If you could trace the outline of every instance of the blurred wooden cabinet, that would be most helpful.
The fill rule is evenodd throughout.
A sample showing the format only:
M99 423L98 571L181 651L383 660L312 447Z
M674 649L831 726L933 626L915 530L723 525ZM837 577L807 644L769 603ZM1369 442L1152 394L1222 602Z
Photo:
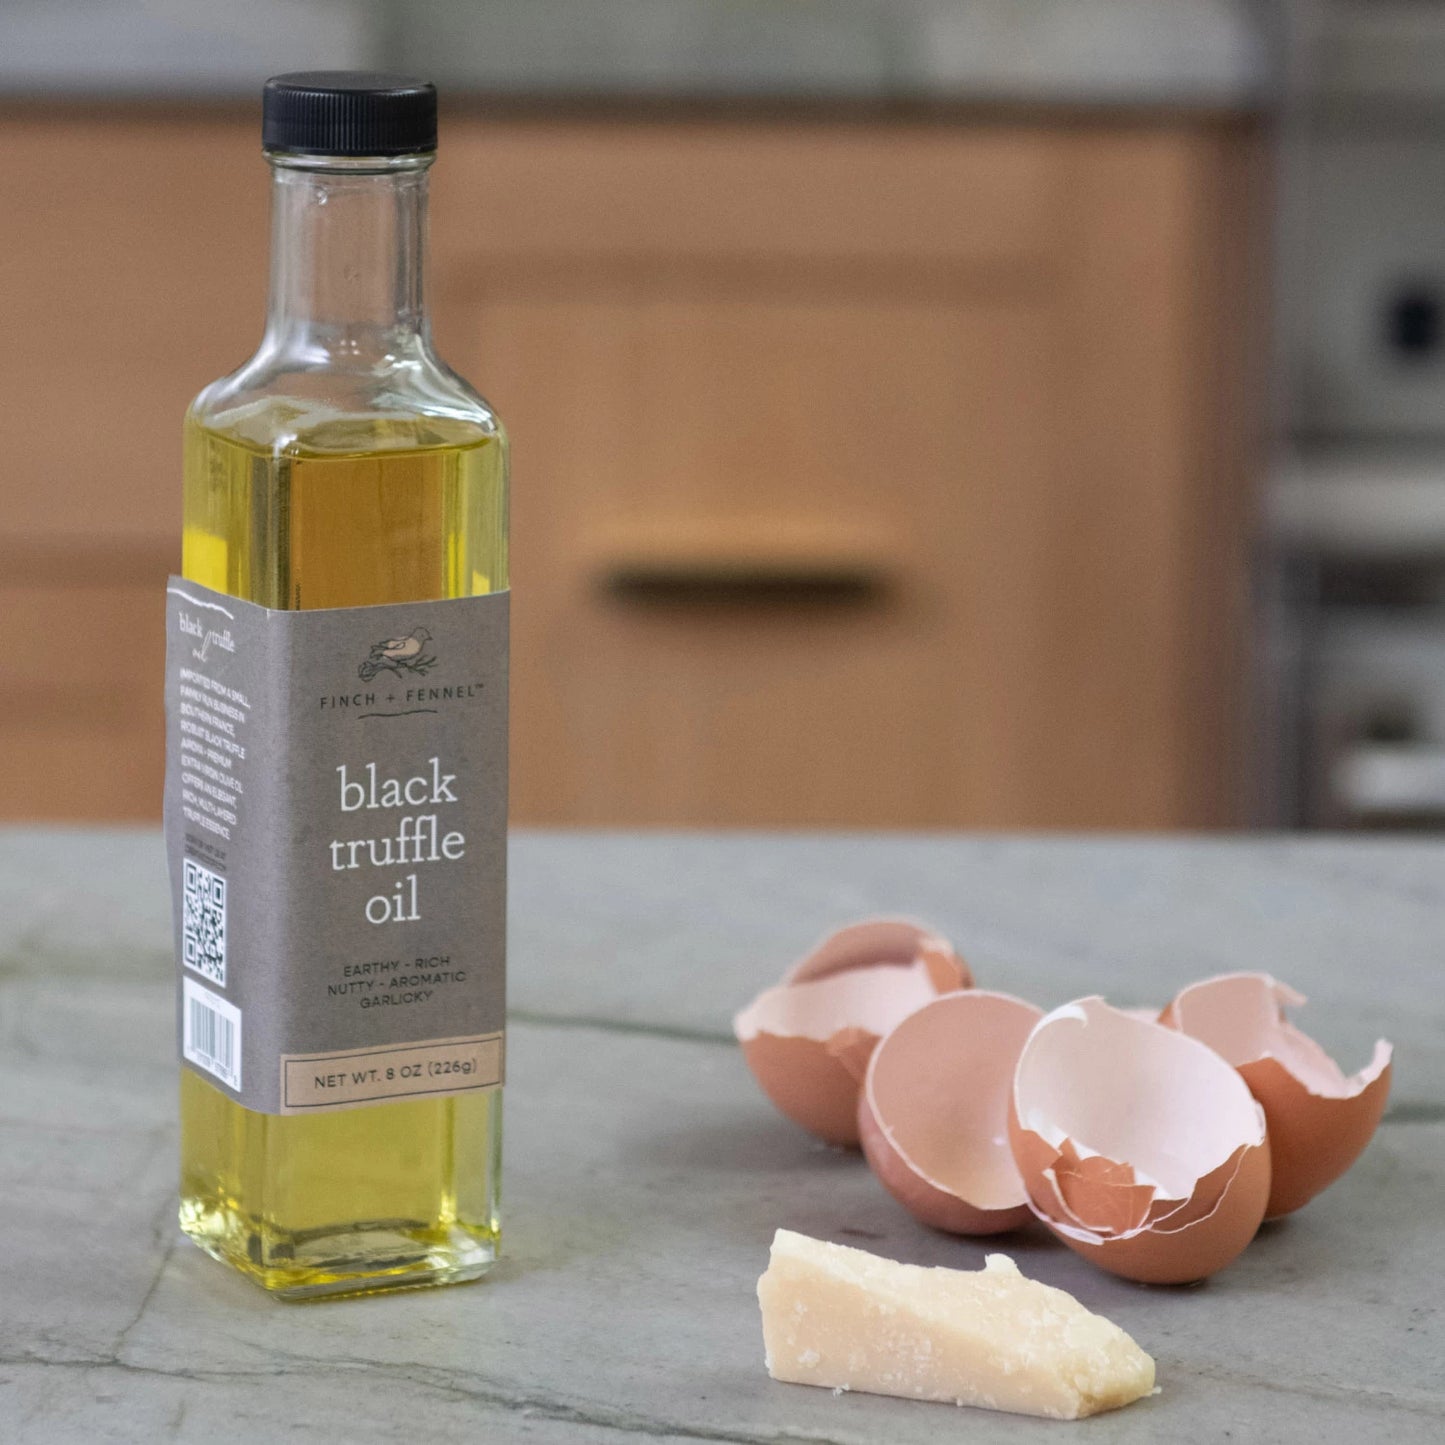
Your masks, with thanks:
M435 189L432 288L443 354L488 392L514 440L514 817L536 823L773 825L1190 826L1237 819L1251 394L1248 354L1253 145L1248 129L1206 120L1133 124L501 119L462 115L447 128ZM9 816L154 816L159 798L160 578L175 556L179 416L191 392L244 357L259 333L265 250L265 179L250 119L10 114L10 161L0 177L0 288L8 320L0 392L13 412L0 534L4 618L42 629L57 653L0 662L0 746Z

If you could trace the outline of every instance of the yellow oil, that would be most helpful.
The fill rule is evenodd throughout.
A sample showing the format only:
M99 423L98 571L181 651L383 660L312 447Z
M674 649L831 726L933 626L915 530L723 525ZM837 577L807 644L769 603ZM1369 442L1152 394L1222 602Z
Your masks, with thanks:
M270 400L186 424L183 572L199 584L274 608L327 608L475 595L507 587L507 472L503 438L473 421L430 417L348 416L290 401ZM479 1277L495 1258L499 1239L500 1092L384 1104L310 1116L276 1116L245 1110L189 1069L181 1069L181 1225L201 1247L283 1298L303 1298L454 1282Z

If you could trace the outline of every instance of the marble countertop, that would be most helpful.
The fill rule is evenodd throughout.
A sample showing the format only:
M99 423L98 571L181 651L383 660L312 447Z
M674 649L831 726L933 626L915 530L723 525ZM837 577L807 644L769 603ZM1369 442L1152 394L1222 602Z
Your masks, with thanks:
M1272 93L1277 71L1278 0L252 0L240 7L227 0L68 0L9 0L0 10L0 94L255 96L261 79L275 71L346 67L400 69L429 74L450 94L539 98L658 98L859 102L998 102L1034 104L1254 107Z
M1069 1426L777 1384L765 1376L754 1284L780 1224L922 1263L977 1267L983 1248L917 1227L877 1186L859 1158L814 1146L761 1099L729 1037L729 1013L828 926L871 911L911 912L951 934L984 982L1050 1004L1097 990L1122 1003L1161 1002L1190 977L1233 968L1267 968L1312 996L1307 1025L1355 1068L1381 1033L1398 1044L1395 1093L1385 1125L1353 1173L1291 1220L1268 1228L1239 1262L1199 1288L1154 1290L1105 1276L1032 1230L1000 1241L1027 1273L1065 1288L1130 1331L1158 1360L1161 1395L1081 1427L1092 1441L1435 1442L1445 1410L1445 1325L1438 1290L1445 1253L1445 843L1403 841L516 834L513 845L513 1018L507 1115L504 1262L481 1284L305 1307L277 1303L192 1248L174 1227L175 1103L167 892L158 837L146 831L0 831L0 1437L8 1442L305 1441L707 1442L911 1445L956 1434L977 1442L1057 1441Z

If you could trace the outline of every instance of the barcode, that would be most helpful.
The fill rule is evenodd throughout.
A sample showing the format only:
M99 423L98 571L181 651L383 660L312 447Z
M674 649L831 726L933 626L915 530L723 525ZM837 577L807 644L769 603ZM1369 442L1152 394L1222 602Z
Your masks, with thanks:
M182 957L186 966L222 987L226 982L226 952L227 892L225 878L187 857L183 862L183 898Z
M183 1053L186 1059L216 1077L237 1092L241 1087L241 1011L221 997L187 978L183 980Z

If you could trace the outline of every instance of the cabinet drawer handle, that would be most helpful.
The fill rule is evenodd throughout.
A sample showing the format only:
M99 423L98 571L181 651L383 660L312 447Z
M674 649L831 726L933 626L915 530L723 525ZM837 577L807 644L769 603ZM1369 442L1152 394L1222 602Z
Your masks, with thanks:
M856 562L781 560L758 558L717 559L617 560L602 568L599 579L604 590L619 600L643 604L701 605L706 604L794 604L805 605L861 603L871 600L887 589L887 575L883 569Z
M857 604L875 599L889 588L896 574L893 539L866 525L783 516L758 515L747 517L632 518L592 538L591 573L600 589L615 599L638 605L738 605L815 606Z

